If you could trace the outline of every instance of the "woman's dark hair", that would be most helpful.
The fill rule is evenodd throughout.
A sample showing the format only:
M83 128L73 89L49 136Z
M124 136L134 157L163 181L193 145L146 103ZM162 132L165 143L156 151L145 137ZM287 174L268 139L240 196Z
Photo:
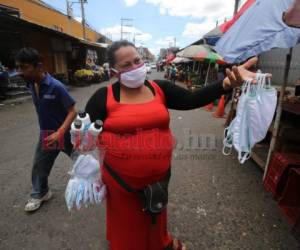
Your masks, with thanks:
M108 48L107 55L108 62L111 68L112 67L115 65L116 62L115 59L115 52L121 48L121 47L125 47L130 46L136 48L134 44L126 40L122 40L114 42L113 42L111 46Z
M22 48L16 55L15 59L17 62L30 64L34 66L35 68L38 64L38 63L42 62L42 57L37 50L36 50L32 48Z

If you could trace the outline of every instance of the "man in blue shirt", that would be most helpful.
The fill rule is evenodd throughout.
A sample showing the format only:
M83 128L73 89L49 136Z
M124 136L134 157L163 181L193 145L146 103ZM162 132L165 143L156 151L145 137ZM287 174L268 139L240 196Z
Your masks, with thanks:
M74 99L70 96L65 87L62 83L51 76L43 70L42 58L36 50L31 48L23 48L18 53L16 57L16 64L17 68L24 78L31 93L34 105L38 116L40 131L34 158L32 172L32 183L33 189L31 193L31 197L25 205L25 211L30 212L39 209L42 203L50 199L52 195L48 185L48 177L53 166L55 160L61 151L70 156L73 150L70 138L69 128L76 115Z

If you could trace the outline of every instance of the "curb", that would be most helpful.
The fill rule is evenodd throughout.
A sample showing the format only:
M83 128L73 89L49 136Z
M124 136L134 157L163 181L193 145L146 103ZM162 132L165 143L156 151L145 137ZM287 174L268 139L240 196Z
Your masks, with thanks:
M27 96L25 96L17 98L8 99L1 102L0 101L0 106L4 106L11 105L20 104L25 102L29 100L31 100L32 96L31 98L31 95Z

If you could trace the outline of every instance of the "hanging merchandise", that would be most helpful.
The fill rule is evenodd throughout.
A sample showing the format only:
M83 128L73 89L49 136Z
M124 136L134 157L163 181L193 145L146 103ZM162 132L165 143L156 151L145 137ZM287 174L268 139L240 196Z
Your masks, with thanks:
M239 99L238 105L237 107L236 116L232 121L229 126L225 129L224 133L223 148L223 154L228 156L231 152L232 146L236 149L239 154L239 158L243 151L242 147L243 147L241 140L243 135L245 135L245 131L241 131L246 129L246 127L241 124L245 122L244 121L246 96L246 94L251 85L252 79L250 79L246 81L242 87L242 93ZM245 138L243 138L243 141L245 141Z
M251 155L251 150L255 144L264 139L267 134L268 129L273 119L277 103L277 90L271 86L271 81L267 74L257 73L256 80L257 84L252 84L253 79L249 79L243 84L242 91L238 104L236 116L228 127L224 130L223 151L223 155L229 155L233 145L238 153L238 161L243 164Z
M73 208L81 209L82 205L87 206L91 204L99 204L106 198L106 188L101 179L100 167L103 163L104 151L97 144L98 137L102 130L102 121L98 120L90 124L88 114L81 114L82 120L75 119L71 127L71 131L72 142L76 151L79 156L77 157L72 169L69 173L71 177L66 187L65 196L66 203L69 211ZM86 120L84 130L83 127L84 119Z
M71 178L68 183L65 194L66 203L69 210L76 206L77 210L81 208L83 204L86 206L89 204L99 204L104 199L106 192L106 187L101 180L99 163L94 157L89 154L85 155L80 155L75 163L73 168L71 172L70 171Z

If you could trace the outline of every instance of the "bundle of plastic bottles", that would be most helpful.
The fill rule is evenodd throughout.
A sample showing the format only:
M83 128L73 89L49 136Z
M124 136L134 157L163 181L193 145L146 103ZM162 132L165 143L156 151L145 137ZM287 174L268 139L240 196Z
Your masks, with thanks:
M73 208L79 209L83 206L87 207L92 204L100 204L105 199L106 193L106 188L101 179L100 167L103 163L104 151L98 144L98 137L102 130L102 120L96 120L95 122L91 123L89 115L85 112L79 112L75 120L71 126L71 141L75 151L73 159L73 165L72 169L69 173L71 177L66 187L65 196L66 203L69 211Z

